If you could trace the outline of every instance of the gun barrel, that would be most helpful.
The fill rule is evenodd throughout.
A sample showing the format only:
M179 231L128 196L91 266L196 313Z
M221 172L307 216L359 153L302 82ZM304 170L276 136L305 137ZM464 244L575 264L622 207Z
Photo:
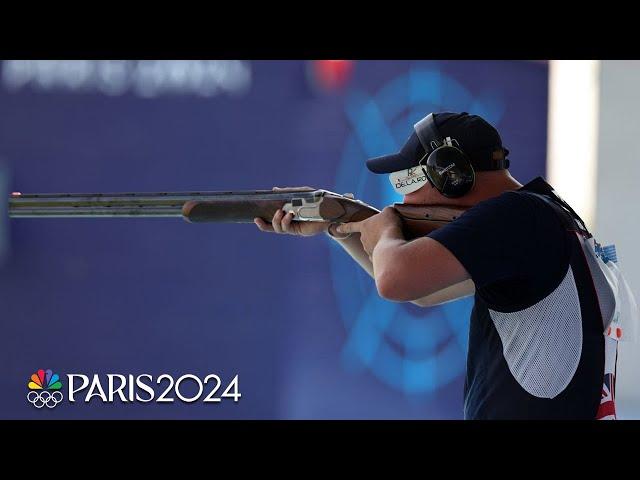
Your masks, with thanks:
M106 193L72 194L68 193L56 194L28 194L14 193L9 196L9 217L13 218L74 217L181 217L183 205L189 201L197 201L236 202L244 198L250 198L254 200L273 200L281 197L286 199L289 192L274 192L270 190L256 190L258 191L214 192L168 192L146 193ZM315 196L317 192L299 192L297 196Z

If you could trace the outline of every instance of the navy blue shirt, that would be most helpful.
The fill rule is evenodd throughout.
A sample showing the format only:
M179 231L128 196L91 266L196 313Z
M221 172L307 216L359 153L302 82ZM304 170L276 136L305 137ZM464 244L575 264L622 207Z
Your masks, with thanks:
M518 190L504 193L474 206L455 221L428 235L448 249L466 269L476 286L475 301L471 316L467 365L464 393L466 419L564 418L595 418L600 399L604 365L604 340L597 298L583 251L562 210L555 208L538 195L549 191L550 187L540 177Z

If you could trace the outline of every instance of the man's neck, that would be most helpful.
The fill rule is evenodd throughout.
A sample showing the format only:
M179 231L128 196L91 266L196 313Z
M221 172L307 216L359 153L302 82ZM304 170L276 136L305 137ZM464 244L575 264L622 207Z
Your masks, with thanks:
M499 195L505 192L519 189L523 186L510 175L508 171L498 171L494 172L476 172L476 182L473 189L466 195L461 198L452 200L458 200L460 205L472 206L480 202Z
M488 199L499 195L507 191L515 191L523 186L510 175L508 171L500 170L501 171L476 172L476 179L475 184L471 191L462 197L458 198L451 198L445 197L432 187L427 185L420 190L411 194L405 196L404 202L411 204L433 204L469 207Z

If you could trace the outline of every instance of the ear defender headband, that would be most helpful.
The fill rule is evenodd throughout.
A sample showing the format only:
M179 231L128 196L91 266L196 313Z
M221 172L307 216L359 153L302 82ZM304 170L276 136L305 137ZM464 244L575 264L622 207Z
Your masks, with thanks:
M435 124L432 113L414 125L415 132L426 153L420 161L419 165L430 183L443 195L450 198L460 198L470 191L475 182L475 171L468 156L460 148L458 142L450 137L442 138Z

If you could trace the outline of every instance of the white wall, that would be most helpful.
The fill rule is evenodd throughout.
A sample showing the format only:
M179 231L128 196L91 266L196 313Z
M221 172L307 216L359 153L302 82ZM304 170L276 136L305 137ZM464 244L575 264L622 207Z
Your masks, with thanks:
M640 83L640 61L602 61L600 67L599 122L595 220L594 236L602 243L615 243L620 264L637 299L640 300ZM622 343L619 348L617 387L617 405L620 418L640 418L640 345Z
M547 179L588 225L593 225L595 216L597 152L598 146L598 120L600 69L600 60L554 60L549 63L549 105L547 159Z

